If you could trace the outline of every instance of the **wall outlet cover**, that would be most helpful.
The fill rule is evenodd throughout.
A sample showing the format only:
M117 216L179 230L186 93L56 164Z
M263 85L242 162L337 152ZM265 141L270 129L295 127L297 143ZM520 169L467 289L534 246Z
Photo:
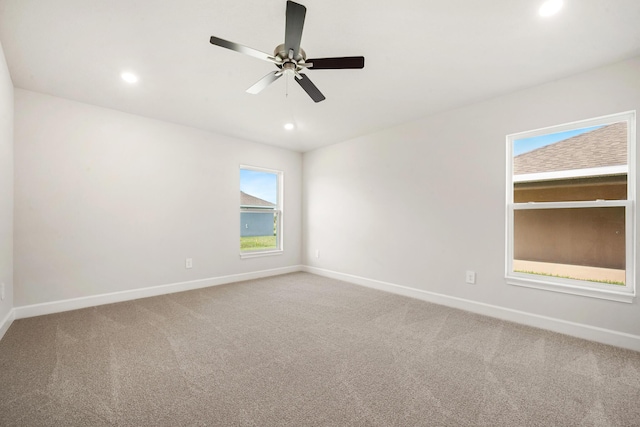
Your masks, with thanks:
M476 280L476 273L473 271L467 271L466 274L466 283L471 284L475 284Z

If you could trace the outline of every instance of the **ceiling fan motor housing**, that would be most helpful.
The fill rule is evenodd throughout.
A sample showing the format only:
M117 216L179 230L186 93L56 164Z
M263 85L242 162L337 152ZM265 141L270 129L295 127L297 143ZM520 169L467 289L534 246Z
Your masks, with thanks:
M291 58L289 58L289 51L288 53L284 44L279 44L274 50L274 57L278 60L282 61L282 66L280 67L286 71L300 71L303 67L297 64L304 64L306 61L306 54L304 50L300 47L298 54Z

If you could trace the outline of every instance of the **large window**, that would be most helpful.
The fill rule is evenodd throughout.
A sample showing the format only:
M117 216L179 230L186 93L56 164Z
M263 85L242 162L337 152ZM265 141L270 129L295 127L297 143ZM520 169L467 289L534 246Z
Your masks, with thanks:
M635 182L635 111L556 126L507 136L507 247L506 274L507 282L512 284L619 301L630 302L635 295L635 226L634 222Z
M240 166L240 249L241 257L248 257L277 254L282 253L282 172L273 170L246 166Z

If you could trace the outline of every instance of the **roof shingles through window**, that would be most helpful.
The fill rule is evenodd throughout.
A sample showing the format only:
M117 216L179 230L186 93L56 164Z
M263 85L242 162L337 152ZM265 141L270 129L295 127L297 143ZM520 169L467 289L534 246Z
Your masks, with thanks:
M267 207L271 208L275 207L275 204L251 195L241 191L241 206L262 207Z
M627 131L626 122L619 122L542 147L514 157L514 175L583 169L622 165L627 165Z

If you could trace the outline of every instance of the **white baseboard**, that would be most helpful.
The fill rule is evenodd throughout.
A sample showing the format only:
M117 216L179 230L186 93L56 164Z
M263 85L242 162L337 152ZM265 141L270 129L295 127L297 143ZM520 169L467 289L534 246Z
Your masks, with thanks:
M15 319L19 319L67 311L102 305L161 295L185 291L220 285L296 272L304 270L301 265L294 266L216 277L184 282L174 283L131 290L115 292L37 304L15 307L13 311Z
M640 351L640 336L516 310L446 295L362 277L309 266L296 265L288 267L175 283L151 287L31 305L16 307L8 313L0 323L0 340L14 320L24 318L143 298L255 279L302 271L392 293L397 294L505 320L619 347Z
M1 340L15 319L15 310L11 309L4 318L0 322L0 340Z
M455 297L362 277L304 265L303 271L367 287L426 301L496 318L556 332L588 340L633 350L640 351L640 336L554 318Z

